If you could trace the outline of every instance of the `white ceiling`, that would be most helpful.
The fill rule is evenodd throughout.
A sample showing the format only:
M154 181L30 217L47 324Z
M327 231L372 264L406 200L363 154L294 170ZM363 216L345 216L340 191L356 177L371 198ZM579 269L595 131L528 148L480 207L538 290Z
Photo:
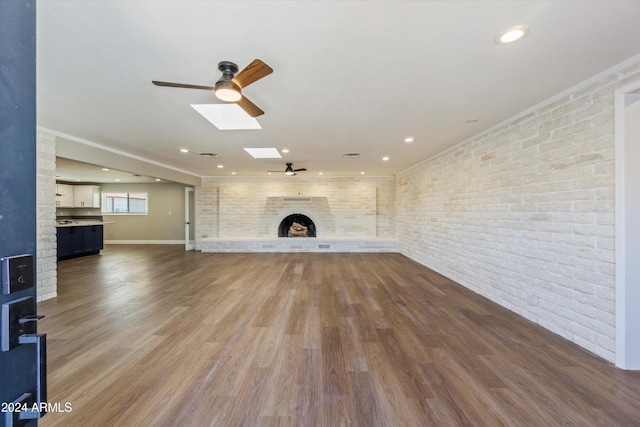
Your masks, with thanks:
M326 176L393 175L528 108L640 52L640 1L155 1L72 1L42 0L37 2L37 120L40 127L202 176L265 176L267 170L284 169L286 161L308 169L303 176ZM273 67L274 73L244 89L242 93L266 112L258 118L263 130L219 131L189 105L220 102L209 91L158 87L150 82L156 80L212 86L218 78L217 62L229 59L242 68L257 57ZM492 41L501 31L516 25L528 25L531 33L516 45L500 46ZM273 147L291 150L280 160L252 159L243 147ZM215 152L220 158L202 158L198 152ZM359 158L343 158L346 152L362 153ZM409 135L416 139L411 145L402 141ZM177 149L187 148L191 152L183 155Z

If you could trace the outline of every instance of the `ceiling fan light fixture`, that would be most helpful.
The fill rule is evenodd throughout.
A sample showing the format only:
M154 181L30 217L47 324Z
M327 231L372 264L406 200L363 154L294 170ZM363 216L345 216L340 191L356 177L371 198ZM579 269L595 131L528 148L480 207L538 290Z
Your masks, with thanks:
M228 102L235 102L239 101L242 97L240 92L234 85L229 82L219 81L221 82L216 83L215 90L215 94L217 98L223 101Z

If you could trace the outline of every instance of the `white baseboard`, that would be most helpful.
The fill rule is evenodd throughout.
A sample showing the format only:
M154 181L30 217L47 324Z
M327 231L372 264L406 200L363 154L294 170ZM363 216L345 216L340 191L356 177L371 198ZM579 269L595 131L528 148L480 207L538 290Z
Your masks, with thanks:
M105 240L103 244L176 244L185 245L185 240Z

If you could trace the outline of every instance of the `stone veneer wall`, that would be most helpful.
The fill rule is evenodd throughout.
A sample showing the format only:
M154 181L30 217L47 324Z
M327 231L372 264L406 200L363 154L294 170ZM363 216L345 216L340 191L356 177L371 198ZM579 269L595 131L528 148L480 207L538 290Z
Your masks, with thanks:
M398 174L395 181L395 224L400 241L400 252L608 360L613 362L615 349L614 258L614 90L640 79L640 64L634 64L571 90L488 131Z
M317 237L336 238L395 238L393 216L393 177L355 178L307 178L298 176L278 178L230 178L204 177L200 187L196 188L196 249L200 249L203 238L271 238L273 231L272 223L283 211L315 212L321 220L319 232L325 234Z
M37 287L37 300L40 301L52 298L57 296L57 250L55 222L56 218L55 196L56 190L55 172L56 168L56 146L55 137L46 133L37 131L37 179L36 183L37 191L36 205L37 209L36 273Z

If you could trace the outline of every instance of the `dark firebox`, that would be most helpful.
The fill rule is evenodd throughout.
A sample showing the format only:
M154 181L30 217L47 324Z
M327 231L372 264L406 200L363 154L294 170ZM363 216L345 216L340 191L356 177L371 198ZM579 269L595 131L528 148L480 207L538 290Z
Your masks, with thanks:
M278 237L316 237L316 232L315 225L310 218L302 214L292 214L283 219L278 228Z

